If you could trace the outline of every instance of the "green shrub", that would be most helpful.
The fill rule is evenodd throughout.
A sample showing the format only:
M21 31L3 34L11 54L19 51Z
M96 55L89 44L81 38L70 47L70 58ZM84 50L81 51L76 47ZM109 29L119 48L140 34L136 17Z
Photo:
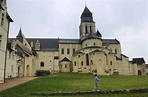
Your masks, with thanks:
M36 72L36 76L43 76L51 74L50 73L50 71L48 70L37 70Z

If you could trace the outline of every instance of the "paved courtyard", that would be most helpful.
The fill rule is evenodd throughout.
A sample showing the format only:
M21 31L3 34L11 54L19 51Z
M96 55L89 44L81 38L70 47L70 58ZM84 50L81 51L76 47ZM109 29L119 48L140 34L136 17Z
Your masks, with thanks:
M18 78L6 79L6 82L4 83L0 83L0 91L2 91L10 88L18 85L29 81L37 78L38 77L22 77Z

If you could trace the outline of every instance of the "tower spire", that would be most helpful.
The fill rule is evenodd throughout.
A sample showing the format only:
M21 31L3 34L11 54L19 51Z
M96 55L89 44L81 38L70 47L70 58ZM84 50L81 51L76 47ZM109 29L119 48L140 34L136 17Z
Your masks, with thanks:
M86 6L86 0L85 1L85 8Z
M85 7L82 14L81 15L81 22L93 22L92 12L86 7L88 6L85 6Z

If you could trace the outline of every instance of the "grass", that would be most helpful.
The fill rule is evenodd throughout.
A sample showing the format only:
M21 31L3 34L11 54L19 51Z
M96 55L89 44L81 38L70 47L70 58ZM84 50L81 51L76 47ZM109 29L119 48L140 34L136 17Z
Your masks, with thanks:
M29 95L29 92L41 92L48 93L59 92L59 91L63 92L67 92L86 91L91 91L93 87L94 83L93 78L94 80L94 76L92 74L88 74L70 73L62 73L58 74L55 74L47 76L40 77L36 79L20 85L9 89L4 91L0 92L0 97L36 97L34 96ZM123 89L142 88L148 88L148 82L147 84L148 78L148 76L125 76L121 75L119 76L115 75L117 76L99 76L100 80L99 85L99 89L102 90L114 90ZM81 95L71 96L74 97L114 97L147 97L148 95L148 93L131 93L129 94L125 93L123 94L101 94ZM56 96L59 97L70 97L68 96Z

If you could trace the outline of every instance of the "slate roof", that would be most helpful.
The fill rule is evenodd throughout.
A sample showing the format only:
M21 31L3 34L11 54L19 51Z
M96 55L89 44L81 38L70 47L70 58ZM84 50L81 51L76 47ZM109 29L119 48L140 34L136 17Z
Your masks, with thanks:
M89 53L98 52L104 52L100 50L95 50Z
M110 44L120 44L120 42L116 39L102 39L102 45L105 46L109 45Z
M81 44L81 40L79 39L65 39L51 38L26 38L29 43L31 44L32 41L33 43L33 48L35 48L35 44L37 40L39 40L41 48L39 49L42 51L50 50L55 51L57 51L59 48L59 43L64 44ZM120 42L116 39L102 39L103 45L115 44L119 44ZM15 40L17 39L15 38L9 38L8 41L8 43L12 43L14 39ZM92 34L92 38L93 37L99 38L97 36L93 36ZM92 48L95 46L91 47Z
M121 60L123 59L116 56L116 60Z
M44 51L49 50L54 50L52 51L58 50L58 39L48 38L27 38L27 40L29 43L33 42L33 48L35 48L35 44L38 39L40 43L40 50Z
M142 64L146 62L145 61L144 58L133 58L132 61L132 63Z
M67 58L65 57L59 62L64 61L69 61L72 62Z
M87 7L86 5L82 14L92 14L90 10L87 8Z
M120 55L124 57L126 58L130 58L129 57L123 54Z
M22 37L22 34L21 27L18 34L16 37Z
M66 44L80 44L81 42L81 40L79 39L59 39L59 43L63 44L61 43Z
M100 39L100 37L96 35L98 34L96 33L90 33L86 38L81 41L84 41L88 39Z
M94 22L93 19L91 11L85 6L83 13L81 15L81 22Z
M97 35L98 37L102 37L101 33L97 30Z

